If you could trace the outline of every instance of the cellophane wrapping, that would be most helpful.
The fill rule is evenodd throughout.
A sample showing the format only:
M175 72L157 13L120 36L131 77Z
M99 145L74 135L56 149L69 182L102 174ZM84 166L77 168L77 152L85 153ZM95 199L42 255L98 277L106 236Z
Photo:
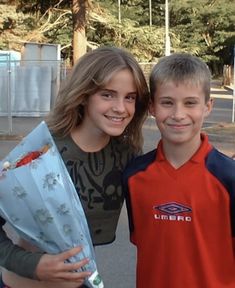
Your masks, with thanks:
M64 163L59 153L45 122L43 121L20 142L0 163L0 216L6 220L22 238L46 252L52 254L56 254L77 246L82 246L82 252L67 260L74 263L86 257L90 259L89 263L81 269L93 272L91 279L87 279L86 284L90 287L94 287L103 288L103 283L97 269L94 250L91 239L87 222L79 197ZM3 169L5 162L16 163L16 161L32 151L40 150L45 145L49 145L48 151L29 163L20 167L8 169Z

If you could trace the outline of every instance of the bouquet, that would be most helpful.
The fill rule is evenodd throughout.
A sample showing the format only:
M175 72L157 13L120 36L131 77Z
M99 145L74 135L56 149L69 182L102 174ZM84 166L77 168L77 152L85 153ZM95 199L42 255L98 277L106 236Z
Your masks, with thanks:
M89 287L104 288L103 283L97 269L94 251L85 215L77 193L64 163L58 151L51 135L45 123L41 122L38 126L17 145L0 163L0 216L6 220L22 238L44 251L48 253L54 254L62 252L77 246L83 246L82 252L71 258L67 261L76 262L86 257L90 259L89 263L81 269L93 272L86 282Z

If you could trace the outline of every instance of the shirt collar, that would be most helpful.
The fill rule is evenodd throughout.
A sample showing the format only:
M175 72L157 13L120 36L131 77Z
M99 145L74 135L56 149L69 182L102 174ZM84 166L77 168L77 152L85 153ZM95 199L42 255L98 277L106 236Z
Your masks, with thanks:
M213 147L212 146L209 142L208 136L204 133L201 133L201 144L199 148L196 152L189 160L190 161L196 163L204 162L205 161L205 157L208 153ZM161 139L158 144L157 151L157 161L167 161L167 159L165 157L163 149L163 144Z

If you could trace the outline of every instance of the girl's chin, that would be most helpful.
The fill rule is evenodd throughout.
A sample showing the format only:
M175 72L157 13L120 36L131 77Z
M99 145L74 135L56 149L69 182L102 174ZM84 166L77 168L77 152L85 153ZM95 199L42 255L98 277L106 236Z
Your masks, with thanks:
M106 130L106 134L112 136L116 137L114 136L120 136L122 133L123 135L123 133L125 129L121 128L119 128L113 129L113 128L109 130Z

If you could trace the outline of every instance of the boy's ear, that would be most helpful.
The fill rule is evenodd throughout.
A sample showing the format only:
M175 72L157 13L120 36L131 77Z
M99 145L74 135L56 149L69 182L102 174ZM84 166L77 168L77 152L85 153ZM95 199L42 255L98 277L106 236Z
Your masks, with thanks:
M214 99L212 98L210 98L206 104L205 113L206 118L208 115L209 117L209 115L212 110L214 102Z
M155 117L155 113L154 104L152 100L150 100L149 108L149 112L151 115L151 116Z

